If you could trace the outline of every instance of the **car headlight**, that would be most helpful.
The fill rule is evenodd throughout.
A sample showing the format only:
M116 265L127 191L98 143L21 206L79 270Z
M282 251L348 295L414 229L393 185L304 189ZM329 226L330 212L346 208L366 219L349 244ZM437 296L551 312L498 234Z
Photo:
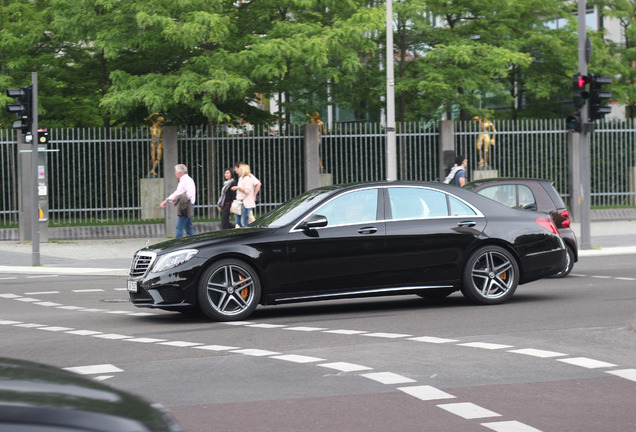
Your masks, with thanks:
M195 249L187 249L173 252L160 256L159 258L153 267L153 272L159 272L167 270L175 267L184 263L188 261L195 256L199 251Z

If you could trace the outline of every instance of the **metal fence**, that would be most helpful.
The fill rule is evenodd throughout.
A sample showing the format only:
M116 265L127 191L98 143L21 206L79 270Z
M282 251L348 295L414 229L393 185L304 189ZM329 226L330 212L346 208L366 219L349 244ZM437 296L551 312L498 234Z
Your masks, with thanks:
M123 223L139 221L142 214L139 179L148 177L151 162L148 127L118 129L49 129L49 148L60 151L47 153L47 163L50 224ZM246 161L263 184L257 213L267 211L305 190L303 157L304 129L298 125L276 131L256 127L251 129L191 127L178 130L179 161L186 164L197 185L196 219L217 218L216 203L222 185L224 168L233 166L236 161ZM567 202L569 187L568 137L563 120L523 120L519 121L495 121L495 145L490 148L490 164L501 177L528 177L552 179ZM633 119L622 122L601 122L592 136L592 206L610 207L635 205L634 182L636 159L636 131ZM386 130L378 123L360 123L334 127L320 137L320 157L324 172L331 174L333 183L382 180L386 177L385 154ZM433 181L438 179L438 152L439 132L437 123L408 123L399 125L397 136L398 179ZM0 129L0 226L10 226L18 223L19 189L17 185L19 158L13 130ZM476 143L481 132L477 123L455 122L455 153L467 154L470 171L475 172L478 159ZM159 164L159 177L173 173L163 173Z

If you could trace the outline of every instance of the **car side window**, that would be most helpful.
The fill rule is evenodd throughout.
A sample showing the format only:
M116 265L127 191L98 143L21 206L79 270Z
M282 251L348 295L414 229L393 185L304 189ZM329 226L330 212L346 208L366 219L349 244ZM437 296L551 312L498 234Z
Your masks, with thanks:
M536 201L534 196L530 188L524 185L518 185L518 206L521 208L528 208L536 210L537 208Z
M448 207L445 194L441 192L429 189L421 188L404 187L402 188L388 188L392 217L394 219L412 219L448 216Z
M337 197L315 211L314 214L322 215L326 217L328 222L327 226L350 224L357 224L375 221L377 216L378 194L378 189L366 189L343 194Z
M470 207L467 204L452 196L449 196L450 212L451 216L473 216L477 213Z
M515 185L495 185L486 187L476 192L481 195L494 200L508 207L516 207L517 203Z

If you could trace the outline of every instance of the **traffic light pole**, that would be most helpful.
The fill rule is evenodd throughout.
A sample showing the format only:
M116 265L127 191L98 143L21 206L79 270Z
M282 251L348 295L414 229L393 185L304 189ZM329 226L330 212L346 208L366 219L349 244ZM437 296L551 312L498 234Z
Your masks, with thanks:
M38 137L38 101L37 72L32 72L32 123L31 127L32 145L31 159L32 165L32 217L32 266L40 266L40 253L39 218L38 167L38 146L39 142Z
M579 175L580 183L578 188L578 200L580 211L580 249L591 249L590 209L591 195L591 182L590 169L591 165L590 156L590 128L588 125L589 102L586 102L581 109L581 119L582 123L581 131L579 135L580 157L579 164ZM581 75L588 76L587 64L586 45L586 0L578 0L578 64Z

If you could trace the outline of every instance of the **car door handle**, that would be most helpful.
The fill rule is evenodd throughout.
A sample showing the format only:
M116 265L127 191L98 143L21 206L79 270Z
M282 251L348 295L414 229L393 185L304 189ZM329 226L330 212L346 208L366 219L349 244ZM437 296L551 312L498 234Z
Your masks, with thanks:
M364 228L360 228L358 231L359 234L373 234L377 232L377 228L375 227L362 227Z
M460 227L474 227L476 224L476 222L472 221L462 221L458 223L459 228Z

